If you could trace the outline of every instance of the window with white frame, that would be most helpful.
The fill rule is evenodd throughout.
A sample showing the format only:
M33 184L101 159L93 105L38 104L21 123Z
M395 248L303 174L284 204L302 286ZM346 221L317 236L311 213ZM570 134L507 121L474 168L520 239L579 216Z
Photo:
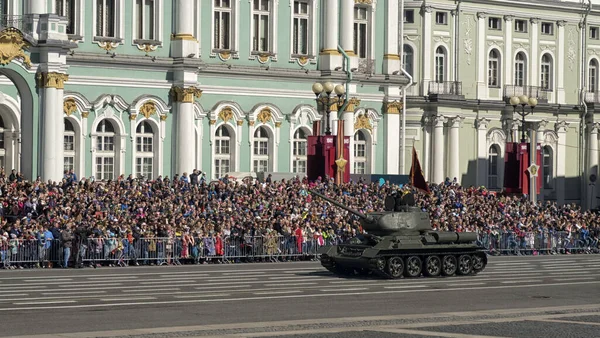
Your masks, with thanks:
M96 22L95 35L96 37L115 38L117 37L117 29L118 19L116 14L117 12L117 0L96 0Z
M553 167L553 159L552 148L549 146L544 146L542 150L543 150L543 179L544 189L552 189Z
M414 77L415 75L413 74L414 66L414 54L413 49L411 46L404 44L403 49L403 54L402 65L404 69L405 69L407 73Z
M436 12L435 15L436 20L436 24L441 25L447 25L447 13L445 12Z
M5 125L4 121L0 115L0 167L5 167L6 162L6 158L5 139Z
M310 48L310 26L311 20L310 5L308 0L294 0L293 15L293 42L292 55L308 55Z
M593 93L597 91L598 89L598 62L594 59L593 58L590 62L588 70L588 91Z
M147 179L153 179L154 171L154 164L153 160L154 156L154 132L152 126L147 121L142 121L136 128L136 177L144 176Z
M488 157L488 189L496 189L500 187L498 187L499 177L499 153L500 155L499 149L497 145L493 145L489 148Z
M231 153L231 137L228 128L222 125L216 130L215 139L215 143L214 164L215 168L214 173L216 179L223 177L230 171L232 154Z
M115 169L115 144L116 136L114 127L110 121L103 119L98 125L96 129L96 150L95 155L96 175L96 179L103 180L114 179Z
M514 85L518 87L524 87L526 84L526 59L524 53L520 52L516 54L515 61L515 70Z
M156 18L157 12L155 5L159 2L156 0L136 0L135 4L136 28L135 40L157 40L158 38L156 30L156 26L157 22Z
M307 163L307 135L306 131L302 128L298 128L294 134L293 141L293 173L306 173Z
M232 2L233 0L214 0L213 25L213 32L214 36L213 41L213 50L228 50L232 49L232 31L233 23Z
M253 0L253 10L252 25L253 29L252 50L254 52L271 52L271 20L272 0Z
M541 34L544 35L553 35L554 29L554 23L550 22L542 22L541 25Z
M597 40L600 38L599 29L598 27L590 27L589 30L589 38L592 39Z
M8 0L0 0L0 15L9 15L8 2Z
M494 30L501 30L502 28L502 22L500 18L494 17L490 17L488 20L488 28Z
M362 130L357 130L354 136L354 147L353 151L354 155L354 165L353 163L354 174L366 174L367 172L366 168L367 164L367 160L366 145L367 147L366 136Z
M542 56L540 75L540 85L544 90L551 91L552 89L552 83L551 79L552 73L552 57L547 53Z
M66 31L67 35L75 34L76 16L75 0L55 0L54 6L56 15L64 17L68 20ZM8 0L2 0L2 6L4 7Z
M75 130L72 122L67 119L64 119L64 137L63 135L64 140L63 144L64 156L64 170L71 170L75 171L75 159L76 155L75 136Z
M369 8L365 6L354 6L354 40L353 44L354 48L354 52L359 58L363 59L368 57L369 35Z
M441 46L440 46L436 49L435 54L435 82L439 83L443 83L444 82L446 77L445 74L446 57L446 53L445 49Z
M500 71L500 54L496 49L492 49L489 54L488 65L488 86L496 88L500 86L500 81L499 77Z
M514 28L515 32L526 33L527 33L527 21L523 20L515 20L515 26Z
M254 134L253 151L253 172L262 172L269 171L269 159L270 149L269 145L270 143L269 134L266 128L261 126L256 129Z

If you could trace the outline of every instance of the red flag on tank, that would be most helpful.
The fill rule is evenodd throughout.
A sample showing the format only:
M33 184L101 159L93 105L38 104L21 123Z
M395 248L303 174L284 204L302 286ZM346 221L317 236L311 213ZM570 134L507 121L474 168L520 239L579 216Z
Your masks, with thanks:
M412 163L410 173L410 184L414 187L430 194L430 191L428 185L424 177L424 174L421 167L417 154L416 150L413 145L412 156Z

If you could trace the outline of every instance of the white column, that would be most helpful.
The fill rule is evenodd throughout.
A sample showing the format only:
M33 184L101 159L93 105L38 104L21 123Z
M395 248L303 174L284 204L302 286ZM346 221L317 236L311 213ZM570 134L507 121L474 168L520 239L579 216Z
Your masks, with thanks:
M197 37L194 37L194 19L195 17L194 2L189 0L175 0L174 5L175 3L175 34L172 39L172 55L175 57L186 57L193 53L195 58L198 58L198 44Z
M530 63L529 71L531 78L528 84L534 86L540 86L540 80L538 75L539 63L539 57L538 48L533 46L538 46L539 43L538 38L538 23L539 19L533 18L530 19L531 27L530 26L531 34L531 40L530 59ZM552 102L550 96L549 98L549 102ZM551 92L549 95L552 96Z
M485 45L486 32L487 26L486 21L487 15L486 13L478 12L477 15L478 19L478 23L477 44L477 56L478 60L477 62L478 66L477 71L477 99L487 99L488 95L488 90L486 78L486 68L487 62L484 61L487 60L487 55Z
M384 32L385 36L384 46L383 69L383 74L391 74L396 71L399 71L400 67L400 60L398 44L399 40L399 24L398 20L403 20L403 15L399 17L399 5L398 0L388 0L385 8L386 23L385 21L386 28Z
M339 19L340 11L338 5L338 0L325 0L324 10L325 12L324 19L323 42L323 46L320 55L320 70L333 70L337 67L342 67L342 57L337 48L338 44L339 26ZM347 1L353 5L354 1ZM353 33L353 29L349 31Z
M449 133L449 142L450 149L449 154L449 176L451 180L456 177L459 183L460 181L460 134L460 130L464 117L457 116L448 120L450 128Z
M47 1L45 0L28 0L28 13L25 14L43 14L47 13L46 6Z
M50 180L58 182L63 178L64 164L64 153L62 145L64 141L63 100L64 82L68 79L68 75L55 72L41 73L40 77L40 81L43 92L41 103L42 123L41 148L42 154L41 158L42 172L41 176L44 181Z
M556 164L556 170L554 174L554 178L556 195L556 200L559 205L563 205L565 200L565 186L566 164L566 153L567 149L566 144L567 129L570 124L564 121L559 121L561 122L556 123L555 128L558 138L556 153L553 155L557 158L553 159Z
M431 142L432 136L431 137L432 129L432 117L425 117L425 122L423 126L423 163L422 168L423 166L424 175L427 181L432 181L432 177L431 170L432 167L431 162L431 151L432 145L431 147L432 140Z
M385 174L395 175L399 174L400 164L400 153L402 150L400 149L401 139L399 132L401 131L400 118L400 112L401 106L396 102L386 103L386 114L385 118L386 138L385 149L386 147L386 164Z
M512 24L514 16L510 15L505 15L504 18L505 22L504 24L505 40L504 38L505 47L503 59L504 68L505 72L504 71L505 77L502 83L505 85L513 85L513 74L514 54L512 50L512 35L513 29Z
M193 103L195 98L201 96L201 91L194 87L180 87L178 86L173 88L174 96L174 101L176 105L176 129L175 133L176 137L175 166L173 174L183 174L184 171L190 174L195 167L196 152L195 139L195 131L194 124L195 120Z
M424 6L423 9L423 31L422 35L423 43L422 56L423 64L422 62L423 78L421 92L422 95L428 95L428 89L431 78L432 63L431 62L432 54L436 52L432 50L431 45L432 25L431 18L432 6ZM398 18L403 21L403 16Z
M436 116L433 120L433 151L431 156L432 158L433 170L432 183L439 184L444 181L444 144L445 146L444 137L444 123L446 122L446 118L443 116Z
M536 123L535 126L535 136L536 148L537 150L537 145L542 145L544 141L544 131L546 126L548 122L544 120ZM544 192L543 194L544 186L542 182L542 186L539 187L540 193L537 200L543 201ZM538 162L538 157L533 158L532 163L536 163L541 169L543 166L543 155L542 158L542 162ZM539 175L543 175L542 170L539 170ZM536 183L537 185L537 177L536 179ZM536 185L536 191L538 187ZM539 150L542 151L542 149ZM532 153L535 154L535 152Z
M588 190L586 196L588 196L588 204L589 208L594 208L596 205L597 187L589 185L589 176L593 174L594 175L598 176L598 130L600 127L600 123L588 123L588 174L585 180L587 183Z
M564 71L565 61L565 41L564 26L566 23L566 21L557 21L558 32L558 36L557 59L557 72L556 76L557 84L557 103L561 104L565 104L566 102L564 85L565 69Z
M475 121L475 126L477 129L477 166L476 186L483 186L487 185L487 174L488 170L487 167L488 163L487 130L489 124L491 120L484 118L480 118Z

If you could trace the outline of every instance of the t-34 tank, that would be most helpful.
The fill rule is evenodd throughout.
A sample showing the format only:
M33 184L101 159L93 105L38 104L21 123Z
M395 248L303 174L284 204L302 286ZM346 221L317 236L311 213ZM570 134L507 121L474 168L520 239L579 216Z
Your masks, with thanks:
M433 231L431 225L428 213L415 206L414 195L411 193L402 195L398 193L388 196L385 201L385 211L364 214L314 191L310 191L313 195L323 199L359 217L361 225L367 234L353 239L346 243L321 247L318 252L322 266L337 274L347 274L357 272L364 274L374 274L388 278L413 277L425 276L430 277L462 275L473 275L483 270L487 264L487 256L483 247L476 245L477 233Z

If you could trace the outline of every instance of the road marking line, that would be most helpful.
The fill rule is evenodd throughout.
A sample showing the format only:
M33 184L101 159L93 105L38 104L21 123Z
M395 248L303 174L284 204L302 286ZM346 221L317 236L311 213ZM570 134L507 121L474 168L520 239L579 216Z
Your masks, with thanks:
M39 302L23 302L13 303L11 304L18 305L27 305L46 304L50 304L69 303L74 303L77 301L71 300L60 300L62 301L57 301Z
M252 286L250 284L246 284L244 285L228 285L226 286L222 285L220 286L196 287L193 289L200 290L209 290L216 289L235 288L247 288Z
M86 278L87 280L94 281L108 280L112 281L119 280L127 280L138 279L138 277L136 276L125 276L121 277L90 277Z
M74 279L68 278L53 278L49 279L42 280L36 279L24 279L23 282L33 283L37 282L42 283L58 282L58 283L67 281L71 281Z
M583 325L594 326L600 326L600 323L592 322L571 321L566 320L554 319L540 319L535 321L548 322L558 323L573 324Z
M106 291L96 290L98 291L86 291L66 292L43 292L39 294L43 295L62 295L83 294L106 293Z
M585 271L571 272L567 271L565 272L551 272L548 274L553 275L572 275L585 274L589 274L593 272L589 271Z
M172 281L153 281L141 282L138 284L143 285L151 285L170 284L191 284L200 283L196 280L184 280L182 281L178 281L175 283Z
M299 293L303 291L295 290L283 290L281 291L273 291L259 292L255 292L252 294L257 295L263 295L280 294Z
M356 291L363 290L367 290L370 288L351 288L347 289L344 288L340 289L321 289L318 291L325 292L332 292L349 291Z
M580 280L588 280L596 278L594 277L574 277L572 278L555 278L552 280L559 281L563 281Z
M227 273L223 273L223 275L236 275L253 274L263 274L267 273L264 271L260 271L262 272L237 272Z
M314 285L319 283L313 282L306 282L304 283L276 283L270 284L272 283L266 284L263 285L268 286L281 287L290 286L297 286L310 285Z
M181 289L179 288L161 288L163 289L158 289L144 290L145 294L149 293L147 292L152 292L154 295L155 293L153 292L159 291L176 291ZM134 292L141 292L138 290L121 290L121 292L125 293ZM103 292L105 292L104 290Z
M489 283L479 282L475 283L475 282L473 283L450 283L446 285L451 286L464 286L481 285L485 285Z
M505 284L524 283L542 282L542 280L537 280L534 279L530 280L523 280L507 281L503 281L500 283Z
M174 298L181 298L179 299L187 298L191 298L210 297L226 297L231 295L222 293L220 294L213 294L195 295L188 295L178 296L174 296Z
M20 296L27 296L30 294L22 293L20 294L14 294L0 295L0 300L1 301L3 301L7 299L1 298L1 297Z
M424 285L400 285L398 286L387 286L383 288L386 289L398 289L415 288L424 288L428 286Z
M125 301L140 300L153 300L157 298L153 297L140 297L134 298L136 297L130 298L126 298L126 297L124 298L103 298L99 300L103 301L107 301L105 302L114 301L120 301L127 300Z

